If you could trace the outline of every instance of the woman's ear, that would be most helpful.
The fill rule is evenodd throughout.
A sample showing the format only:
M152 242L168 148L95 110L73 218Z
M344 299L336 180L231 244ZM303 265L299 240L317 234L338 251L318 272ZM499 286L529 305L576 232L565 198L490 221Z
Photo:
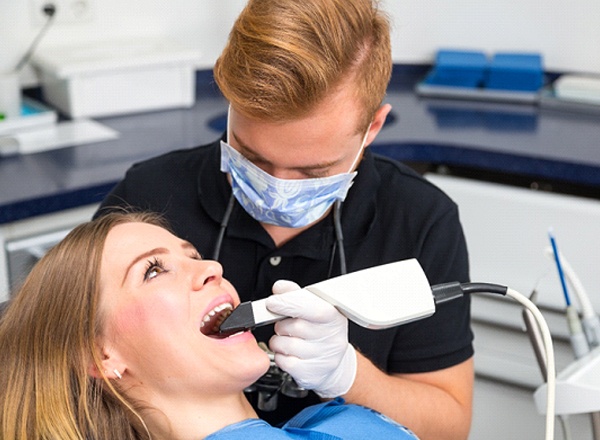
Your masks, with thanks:
M88 369L88 373L91 377L98 378L102 378L103 376L109 379L121 379L123 376L127 368L125 363L121 360L119 356L112 352L111 350L103 349L102 352L102 359L100 367L92 360L89 362Z

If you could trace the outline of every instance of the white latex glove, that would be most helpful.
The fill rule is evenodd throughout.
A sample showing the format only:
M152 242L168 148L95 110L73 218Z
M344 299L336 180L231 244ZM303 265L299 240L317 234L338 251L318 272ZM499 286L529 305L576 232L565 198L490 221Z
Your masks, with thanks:
M301 387L315 391L321 398L331 398L341 396L348 392L355 380L357 367L356 353L352 345L348 343L348 320L333 306L310 292L302 290L296 283L285 280L279 280L273 286L274 295L267 298L266 306L269 311L292 317L276 322L275 327L275 335L270 339L269 346L275 354L275 363L283 370L290 374ZM284 295L277 294L291 292Z

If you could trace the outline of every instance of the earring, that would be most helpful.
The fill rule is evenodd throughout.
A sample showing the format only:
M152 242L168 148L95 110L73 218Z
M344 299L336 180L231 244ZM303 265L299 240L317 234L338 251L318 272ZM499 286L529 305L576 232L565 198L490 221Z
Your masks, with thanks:
M118 379L122 379L122 374L115 368L113 371L115 375L116 375Z

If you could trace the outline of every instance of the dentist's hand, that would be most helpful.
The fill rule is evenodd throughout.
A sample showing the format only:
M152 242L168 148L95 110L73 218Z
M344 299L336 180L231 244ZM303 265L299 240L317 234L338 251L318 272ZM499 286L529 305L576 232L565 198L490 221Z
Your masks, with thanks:
M270 349L275 353L275 362L283 370L289 373L301 387L315 391L321 398L331 398L343 395L348 392L355 380L357 367L356 353L352 345L348 343L348 320L336 308L310 292L302 290L295 282L280 280L273 285L273 296L267 298L266 305L271 312L288 316L289 318L279 321L275 324L275 334L269 342ZM284 295L277 294L291 292Z

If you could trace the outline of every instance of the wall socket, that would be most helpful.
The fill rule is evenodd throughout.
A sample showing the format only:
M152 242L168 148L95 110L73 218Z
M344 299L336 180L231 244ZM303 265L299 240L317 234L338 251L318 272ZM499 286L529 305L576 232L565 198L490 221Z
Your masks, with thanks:
M54 24L74 24L88 22L92 22L94 15L94 4L95 0L30 0L32 19L34 25L40 26L46 23L47 17L43 11L45 5L52 4L55 6L56 10L54 17Z

